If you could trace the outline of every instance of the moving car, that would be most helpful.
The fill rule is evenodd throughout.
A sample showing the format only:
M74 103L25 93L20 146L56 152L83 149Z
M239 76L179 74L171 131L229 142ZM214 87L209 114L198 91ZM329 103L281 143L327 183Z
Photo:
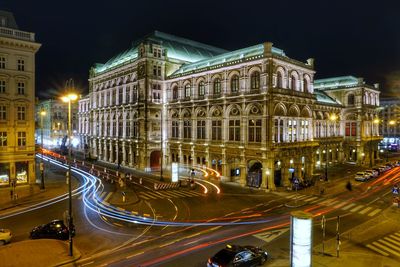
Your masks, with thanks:
M12 235L11 231L8 229L0 229L0 245L3 245L9 243L11 241Z
M68 240L69 238L69 231L68 227L64 224L63 220L54 220L49 223L38 226L32 229L31 233L30 234L30 238L35 239L44 238L55 239ZM71 231L73 237L75 234L75 230L73 226L72 231L72 233Z
M268 257L268 253L264 250L258 247L252 246L246 246L228 245L212 257L208 259L207 267L229 267L227 266L240 267L255 266L264 264Z
M368 180L370 177L370 175L364 172L357 172L355 176L355 180L358 181L363 181L363 182Z

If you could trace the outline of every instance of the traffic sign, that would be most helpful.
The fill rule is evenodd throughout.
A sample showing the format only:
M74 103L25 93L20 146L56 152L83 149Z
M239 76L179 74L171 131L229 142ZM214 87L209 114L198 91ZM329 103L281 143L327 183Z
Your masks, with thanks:
M393 187L392 189L392 193L398 195L399 193L399 188L397 187Z

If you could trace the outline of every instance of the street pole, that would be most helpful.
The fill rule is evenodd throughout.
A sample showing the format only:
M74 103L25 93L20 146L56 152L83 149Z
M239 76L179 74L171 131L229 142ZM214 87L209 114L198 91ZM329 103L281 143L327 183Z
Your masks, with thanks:
M162 100L161 108L161 112L160 121L161 119L160 126L160 134L161 132L160 140L161 138L160 147L160 181L162 181L164 180L163 175L163 102Z
M326 229L325 231L326 223L326 219L324 214L322 217L321 223L322 231L322 254L324 257L325 252L324 254L325 248L325 239Z
M71 166L71 141L72 143L71 136L72 133L71 128L71 98L68 102L68 127L69 145L69 149L68 153L69 155L68 174L68 180L69 200L69 255L73 257L73 244L72 231L73 227L72 208L72 195Z
M328 181L328 168L327 170L328 162L328 152L327 148L328 136L328 120L326 123L326 128L325 135L326 139L325 148L326 157L325 170L325 181Z
M337 248L336 246L337 253L337 257L339 258L340 244L341 244L340 237L339 227L340 223L340 216L337 216L337 222L336 233L337 237L336 239L337 243L336 241Z
M45 114L43 110L40 112L41 120L41 161L40 166L41 178L41 182L40 189L43 190L45 189L44 180L44 170L43 149L43 118L44 114Z

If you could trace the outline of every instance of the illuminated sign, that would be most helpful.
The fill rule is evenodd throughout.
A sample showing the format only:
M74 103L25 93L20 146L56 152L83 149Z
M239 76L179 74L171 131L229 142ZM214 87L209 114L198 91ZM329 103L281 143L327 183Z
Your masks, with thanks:
M178 163L172 163L172 182L178 182Z
M310 267L312 263L312 215L308 213L301 211L296 211L291 213L291 242L290 246L291 252L291 267Z

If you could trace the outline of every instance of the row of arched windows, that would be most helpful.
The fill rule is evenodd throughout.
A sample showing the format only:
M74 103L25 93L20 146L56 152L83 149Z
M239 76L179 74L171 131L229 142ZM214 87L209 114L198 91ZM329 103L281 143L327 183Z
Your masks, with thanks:
M256 90L260 89L260 72L254 71L250 76L250 90ZM222 91L221 78L215 78L212 83L212 95L220 95ZM236 74L231 77L230 82L230 88L232 93L238 92L240 88L239 81L239 75ZM198 85L198 96L202 97L206 94L205 86L205 81L200 81ZM188 98L192 96L192 87L190 83L187 83L184 87L184 98ZM178 86L174 86L172 90L172 99L179 99L179 91Z

